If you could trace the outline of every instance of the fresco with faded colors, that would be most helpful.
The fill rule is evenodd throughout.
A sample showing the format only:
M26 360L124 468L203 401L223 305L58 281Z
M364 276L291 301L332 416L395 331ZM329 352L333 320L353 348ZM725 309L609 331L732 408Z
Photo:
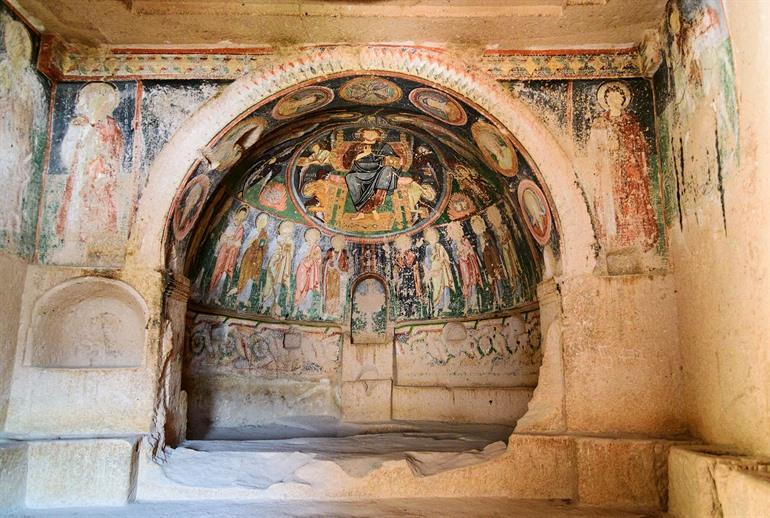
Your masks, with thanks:
M249 375L270 378L291 376L306 379L318 379L335 375L340 368L341 334L339 329L298 326L290 327L279 324L271 324L206 315L194 315L189 325L185 368L188 375L222 371L243 372Z
M247 316L342 322L351 315L351 290L356 279L371 273L386 281L383 303L394 321L473 315L508 309L533 301L540 274L539 258L543 246L558 250L558 235L549 204L533 169L509 136L469 105L442 92L402 79L369 77L365 80L341 78L286 94L245 117L201 153L205 158L189 178L173 217L174 257L191 256L186 268L193 283L193 301L203 307L222 308ZM218 205L204 211L206 200L217 192ZM199 216L207 222L192 231Z
M142 86L141 115L141 170L144 175L162 148L186 119L208 100L220 93L229 82L221 81L143 81Z
M513 385L536 386L542 356L539 319L537 310L501 318L462 322L415 324L395 328L395 353L399 384L413 386L495 386L508 387Z
M52 264L103 266L119 266L123 263L128 233L134 217L134 209L147 179L146 174L155 157L186 118L206 101L221 91L227 82L201 81L149 81L141 83L121 80L121 82L61 83L56 86L53 124L39 250L41 261ZM207 187L200 182L186 196L187 208L195 209L194 198L208 193ZM191 226L196 215L185 211L184 218L175 220L177 226Z
M663 31L664 37L664 59L653 80L656 99L657 124L656 128L662 163L666 224L684 231L688 218L698 219L697 209L705 200L720 206L725 232L727 227L724 199L724 173L737 166L739 146L739 130L733 59L726 18L721 2L717 0L673 0L668 3Z
M0 115L0 184L0 250L29 259L34 252L41 179L43 173L49 99L49 83L42 75L36 72L34 65L39 44L38 38L10 13L4 5L0 4Z
M55 105L56 115L53 122L43 215L45 232L41 235L40 258L45 263L101 266L119 266L123 260L129 224L133 211L137 177L133 170L135 99L137 87L136 82L92 82L88 83L60 83L55 90Z
M576 109L573 120L575 138L595 175L584 183L592 203L597 233L600 240L609 251L638 246L644 252L664 247L662 223L657 222L660 198L658 166L654 132L654 114L652 110L652 94L649 82L642 80L617 80L613 81L586 81L574 86L573 96Z
M649 80L629 78L613 80L535 81L512 81L503 83L511 93L531 107L573 155L581 187L586 196L598 242L605 255L622 254L634 255L640 258L637 267L642 270L660 268L665 255L664 210L655 128L655 114L652 89Z

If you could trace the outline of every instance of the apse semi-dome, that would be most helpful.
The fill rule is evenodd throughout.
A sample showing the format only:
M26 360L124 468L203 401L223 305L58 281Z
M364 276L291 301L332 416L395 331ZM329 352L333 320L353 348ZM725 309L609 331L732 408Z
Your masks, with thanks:
M342 323L351 317L351 296L379 304L386 320L409 321L496 313L534 302L543 246L558 250L555 226L546 196L524 151L494 121L467 102L441 90L410 79L380 75L345 76L297 88L239 118L202 153L203 159L191 175L172 220L173 232L189 249L187 271L193 285L193 302L198 309L246 316Z

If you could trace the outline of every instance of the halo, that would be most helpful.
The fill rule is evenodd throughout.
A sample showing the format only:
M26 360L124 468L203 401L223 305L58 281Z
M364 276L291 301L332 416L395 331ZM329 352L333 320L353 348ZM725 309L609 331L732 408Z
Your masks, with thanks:
M345 247L346 243L344 236L337 234L338 235L334 235L331 239L331 243L332 247L336 250L341 250Z
M295 228L294 222L290 220L284 220L279 224L278 231L279 235L288 235L293 233Z
M315 228L308 228L304 234L304 238L307 243L311 242L316 243L320 240L321 235L319 230Z
M255 219L255 227L258 228L260 227L260 222L264 222L261 226L262 228L266 227L266 226L269 221L269 217L267 213L265 212L260 212Z
M629 88L625 83L618 81L612 81L601 84L597 91L597 100L599 104L605 111L610 111L606 101L606 94L609 89L617 89L621 90L624 96L624 101L621 108L625 109L629 105L632 95Z
M94 99L101 99L109 108L108 112L111 113L117 108L120 102L120 95L116 87L110 83L102 82L90 82L83 86L77 94L77 98L80 99L85 97L89 102Z

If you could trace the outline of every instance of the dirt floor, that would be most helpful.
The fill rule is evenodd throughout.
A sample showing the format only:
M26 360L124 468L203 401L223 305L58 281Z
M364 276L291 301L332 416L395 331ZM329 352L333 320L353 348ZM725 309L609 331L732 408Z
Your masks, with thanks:
M10 516L19 517L94 518L98 517L131 518L173 518L182 517L189 518L240 517L283 518L329 517L340 518L397 518L437 517L444 518L492 517L509 518L637 518L656 517L665 515L574 506L561 502L504 499L500 498L427 498L345 502L292 501L265 501L250 503L212 502L158 503L137 503L118 508L64 509L48 510L26 510Z

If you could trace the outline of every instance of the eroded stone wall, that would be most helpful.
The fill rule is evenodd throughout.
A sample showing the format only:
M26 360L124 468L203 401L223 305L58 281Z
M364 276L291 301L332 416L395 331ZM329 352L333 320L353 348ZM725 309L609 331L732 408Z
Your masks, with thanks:
M342 417L348 390L360 383L369 383L369 389L387 380L384 420L391 418L513 424L523 413L537 379L541 354L538 310L531 310L498 318L437 323L415 323L398 327L389 343L351 343L351 332L335 324L309 325L298 322L266 322L189 312L184 357L183 387L188 393L188 412L191 437L200 437L217 430L275 423L286 417L311 416ZM360 410L371 405L365 400L358 401L359 417L371 417L372 413Z
M49 84L47 79L36 71L34 65L39 45L39 38L11 13L4 4L0 4L0 184L0 274L4 288L0 332L0 427L4 422L9 398L18 329L20 306L26 271L26 263L34 254L41 178L43 174L49 99Z
M711 1L691 2L670 1L663 26L665 63L655 75L657 127L666 198L666 219L675 274L688 420L691 430L706 441L733 445L750 452L770 453L768 358L770 291L766 266L770 261L767 165L770 161L765 143L769 131L766 74L768 39L765 27L770 16L766 3L722 2Z

